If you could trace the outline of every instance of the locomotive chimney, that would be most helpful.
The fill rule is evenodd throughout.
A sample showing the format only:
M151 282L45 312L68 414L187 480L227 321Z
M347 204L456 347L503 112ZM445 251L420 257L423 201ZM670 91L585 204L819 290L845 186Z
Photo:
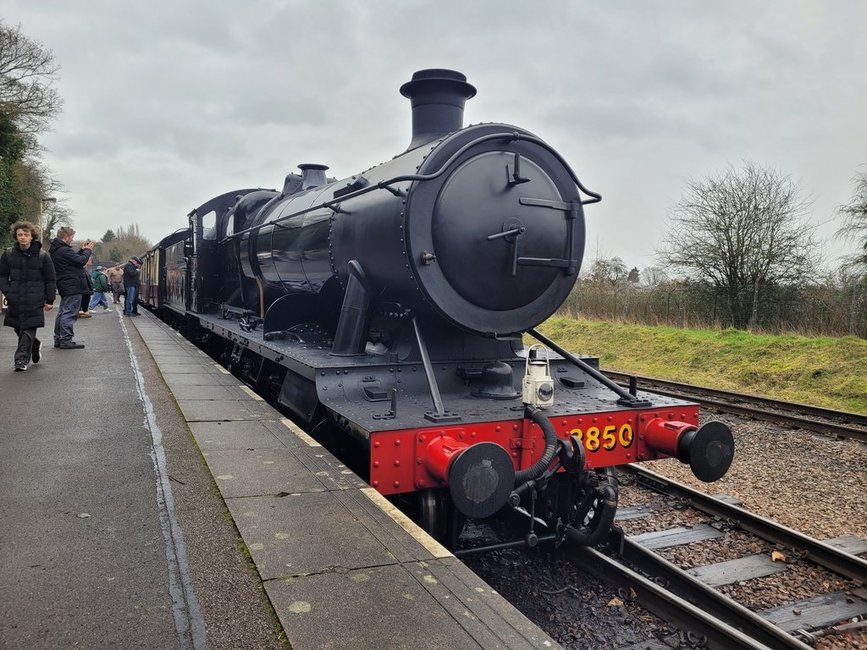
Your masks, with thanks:
M330 168L326 165L311 163L298 164L298 168L302 171L302 184L301 189L304 190L325 185L327 182L325 171Z
M476 95L476 88L466 82L466 76L460 72L443 69L427 69L414 72L411 80L400 87L401 94L410 99L412 108L412 140L407 150L409 150L430 142L446 134L463 128L463 113L466 100Z

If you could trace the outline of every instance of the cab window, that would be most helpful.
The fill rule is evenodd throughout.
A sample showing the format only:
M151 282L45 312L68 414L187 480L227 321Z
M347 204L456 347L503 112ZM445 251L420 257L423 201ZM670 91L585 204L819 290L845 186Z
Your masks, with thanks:
M202 238L205 240L216 240L217 234L216 213L212 211L202 216L201 220L202 228Z

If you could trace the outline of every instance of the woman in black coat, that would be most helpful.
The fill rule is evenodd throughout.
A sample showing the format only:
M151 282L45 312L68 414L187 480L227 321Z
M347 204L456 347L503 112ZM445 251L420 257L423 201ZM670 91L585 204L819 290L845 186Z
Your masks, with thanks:
M34 225L24 220L13 224L11 228L15 243L0 255L0 290L7 298L8 310L3 324L14 329L19 338L14 360L16 372L26 370L29 362L38 363L41 357L41 343L36 337L36 329L45 325L44 312L52 310L56 294L55 269L50 255L43 250Z

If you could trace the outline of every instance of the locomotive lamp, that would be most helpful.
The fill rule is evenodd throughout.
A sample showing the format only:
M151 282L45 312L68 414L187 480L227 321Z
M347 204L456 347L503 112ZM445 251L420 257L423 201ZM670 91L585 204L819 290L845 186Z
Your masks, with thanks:
M553 405L553 381L550 375L550 367L547 349L538 343L529 348L527 356L523 384L523 403L538 407L545 407Z

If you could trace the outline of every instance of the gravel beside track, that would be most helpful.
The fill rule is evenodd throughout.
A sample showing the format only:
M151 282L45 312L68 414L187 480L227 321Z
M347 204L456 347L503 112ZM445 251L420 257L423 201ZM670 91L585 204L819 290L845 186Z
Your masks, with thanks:
M710 494L726 494L741 499L745 509L773 519L789 527L819 539L833 538L842 535L856 535L867 539L867 445L850 440L835 440L808 432L791 430L768 424L726 417L721 419L731 426L735 441L735 459L727 475L715 483L706 484L694 478L688 466L671 459L643 464L649 469Z
M468 566L566 649L647 647L647 643L672 636L674 632L666 623L590 575L580 571L559 556L543 549L528 551L500 551L464 560Z

